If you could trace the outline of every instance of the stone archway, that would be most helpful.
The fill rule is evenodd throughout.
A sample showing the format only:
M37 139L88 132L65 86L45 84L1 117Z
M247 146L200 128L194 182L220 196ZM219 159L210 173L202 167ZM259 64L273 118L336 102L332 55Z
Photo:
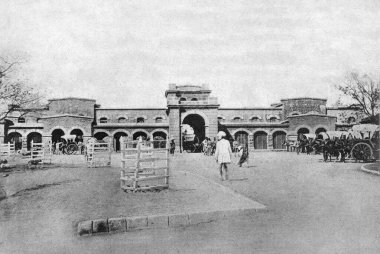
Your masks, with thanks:
M22 149L22 134L21 134L18 132L12 132L8 134L5 142L8 143L8 142L16 144L15 145L15 150L19 150Z
M254 134L254 148L259 150L260 149L267 149L268 141L267 143L268 136L267 132L263 131L256 131Z
M201 115L197 114L188 114L183 118L182 125L188 124L194 131L196 141L201 142L205 139L206 135L206 124L205 120ZM182 130L182 134L186 135L187 134L183 131Z
M113 136L114 139L113 140L114 149L115 151L119 151L121 149L120 146L120 138L123 137L127 137L128 135L127 133L122 131L117 131L119 132L115 132Z
M51 132L52 140L52 144L59 142L61 142L61 137L66 134L65 133L62 129L55 129Z
M42 143L42 137L41 133L37 132L32 132L27 135L27 149L30 150L31 146L32 141L34 143Z
M284 143L286 140L286 132L284 131L282 131L278 130L280 131L275 131L273 134L273 149L284 149Z

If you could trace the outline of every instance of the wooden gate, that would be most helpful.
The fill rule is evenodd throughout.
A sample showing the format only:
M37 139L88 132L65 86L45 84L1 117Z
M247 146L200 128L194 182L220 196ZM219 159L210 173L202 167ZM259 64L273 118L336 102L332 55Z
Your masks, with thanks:
M286 139L286 133L282 131L278 131L273 134L273 149L284 149L284 145L283 145Z
M248 133L247 133L243 131L239 131L235 133L235 139L240 145L244 145L244 147L247 143L248 145Z
M257 149L267 149L267 134L265 132L261 131L260 132L256 132L254 135L254 148Z

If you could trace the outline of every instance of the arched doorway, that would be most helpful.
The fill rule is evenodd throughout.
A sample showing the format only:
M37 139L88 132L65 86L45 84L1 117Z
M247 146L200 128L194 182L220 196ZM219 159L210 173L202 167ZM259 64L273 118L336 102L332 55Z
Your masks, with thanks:
M154 142L153 144L154 148L164 148L166 147L166 143L167 135L165 132L161 131L157 131L153 133L153 140L157 142Z
M257 149L267 149L267 133L263 131L259 131L254 134L254 148Z
M27 149L29 150L31 147L31 143L33 140L33 143L42 143L42 135L40 133L34 132L32 132L27 135Z
M19 150L22 149L22 135L20 133L16 132L11 132L13 133L8 134L6 141L6 143L11 142L9 143L14 143L15 145L15 150Z
M104 132L98 132L94 134L94 136L98 141L103 140L106 136L107 138L108 134Z
M115 152L116 151L120 151L120 139L121 137L125 137L128 136L126 133L122 132L116 132L114 135L113 144Z
M284 145L283 145L286 139L286 133L283 131L277 131L273 133L273 149L284 149Z
M66 134L64 132L62 129L56 129L52 132L51 136L52 134L52 144L59 142L61 142L61 137Z
M310 133L309 129L307 128L301 128L297 131L298 137L298 139L302 139L302 137L303 139L302 134L306 134Z
M137 139L141 136L143 140L147 140L148 135L146 135L148 134L142 131L137 131L139 132L135 132L133 135L133 140L139 140Z
M83 134L82 130L78 129L73 129L70 133L70 135L76 135L75 142L83 142Z
M194 131L195 137L199 140L197 141L202 142L205 138L205 120L200 115L196 114L190 114L186 116L183 121L182 124L186 124L192 127Z
M244 131L239 131L234 134L234 136L235 140L241 145L246 146L244 145L248 144L248 133Z

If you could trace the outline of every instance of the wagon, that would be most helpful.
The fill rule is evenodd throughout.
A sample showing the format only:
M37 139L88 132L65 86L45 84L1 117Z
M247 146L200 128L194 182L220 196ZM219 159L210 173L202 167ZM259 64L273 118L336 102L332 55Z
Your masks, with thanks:
M187 152L196 152L200 149L200 145L199 138L194 134L184 134L183 137L183 150Z
M353 126L352 130L349 135L351 142L351 157L357 161L364 161L364 162L375 159L379 159L379 130L380 130L378 125L368 124L361 124Z
M69 155L73 154L78 151L79 151L79 148L76 142L75 141L76 135L63 135L61 138L63 142L62 141L62 145L59 148L59 149L63 154L67 154Z

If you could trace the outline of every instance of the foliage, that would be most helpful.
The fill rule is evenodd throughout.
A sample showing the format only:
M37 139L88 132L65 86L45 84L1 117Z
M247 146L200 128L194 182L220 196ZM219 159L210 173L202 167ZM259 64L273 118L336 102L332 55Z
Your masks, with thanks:
M32 87L24 83L26 82L16 77L15 73L17 72L17 68L23 63L17 60L9 60L6 58L0 56L0 120L2 120L8 116L11 112L16 111L22 111L24 115L28 112L32 111L39 105L41 98L40 94Z
M340 85L337 86L338 90L339 90L345 95L349 97L353 100L360 105L364 113L368 116L373 116L377 113L378 107L379 95L380 79L376 80L367 74L361 75L355 72L350 72L352 73L347 74L345 78Z

